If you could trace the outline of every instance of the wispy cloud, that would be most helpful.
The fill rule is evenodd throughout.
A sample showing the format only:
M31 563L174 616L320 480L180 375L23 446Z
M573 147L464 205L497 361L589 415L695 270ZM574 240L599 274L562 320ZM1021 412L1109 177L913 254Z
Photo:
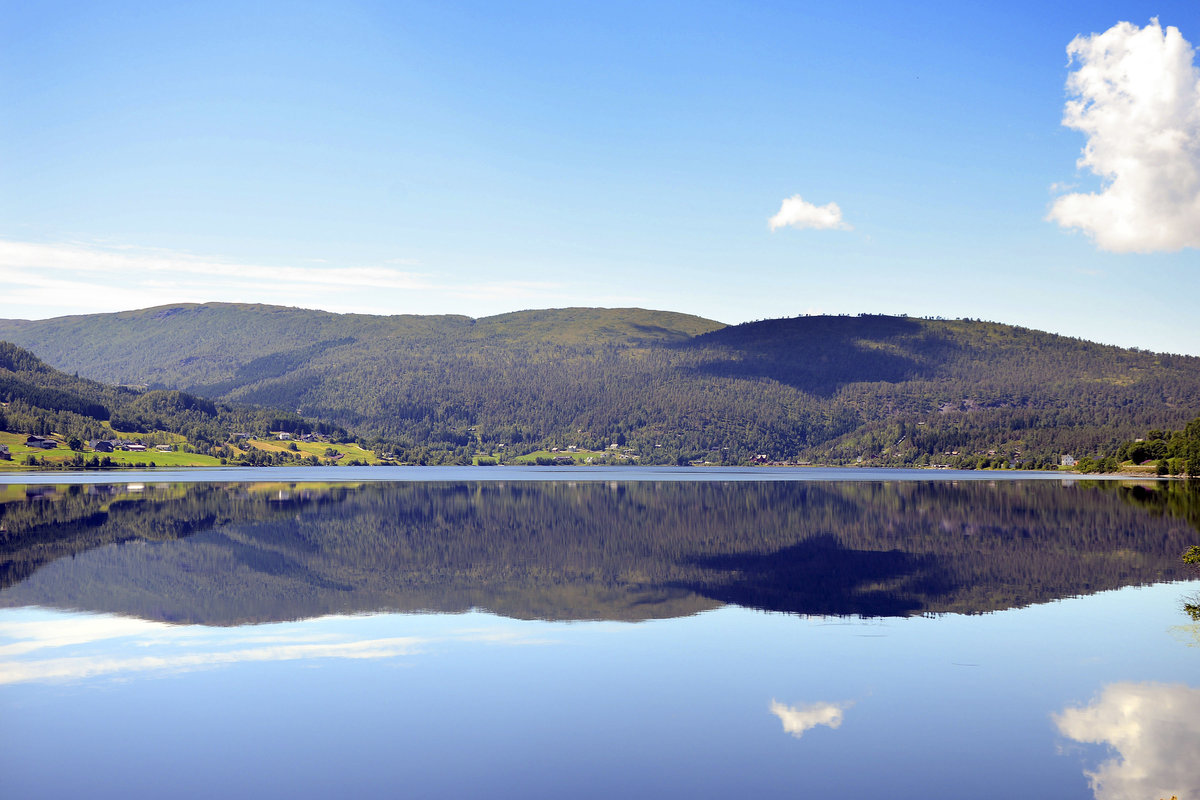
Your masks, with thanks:
M109 615L39 612L35 619L0 622L0 685L34 682L68 681L151 672L183 672L242 663L326 659L387 659L420 654L443 642L463 642L490 645L539 645L549 642L508 626L465 629L434 636L360 636L358 627L363 618L327 618L241 629L216 629L199 626L181 626Z
M398 657L416 652L421 639L398 638L326 643L281 645L207 652L117 657L111 656L84 656L21 662L0 662L0 684L34 681L79 680L104 675L151 671L185 671L238 663L332 658L351 659L377 659Z
M1067 102L1062 124L1084 133L1088 139L1077 165L1103 178L1105 186L1099 193L1068 193L1055 200L1047 218L1064 227L1080 229L1093 237L1099 248L1115 252L1177 251L1185 247L1200 247L1200 71L1194 63L1194 50L1175 27L1162 28L1156 18L1144 28L1123 21L1101 34L1075 37L1066 50L1076 68L1066 82L1073 99Z
M774 231L784 227L825 230L834 229L851 230L852 226L844 221L840 207L834 201L820 207L804 200L800 195L796 194L783 200L779 211L768 220L770 231Z
M772 699L769 707L770 713L778 717L782 723L784 732L800 739L806 731L818 726L824 726L833 729L839 728L844 718L844 712L852 706L852 702L838 703L825 702L802 706L788 706Z
M5 268L5 280L19 280L21 273L31 279L48 271L95 275L140 275L201 276L207 279L220 278L238 283L259 282L310 287L358 287L416 289L430 288L434 285L428 275L386 267L366 266L333 268L325 267L267 266L209 258L171 251L77 244L46 244L0 240L0 268Z
M0 240L0 316L31 316L31 311L50 310L50 314L124 310L180 302L259 302L324 309L332 311L387 314L450 311L458 313L497 313L517 308L577 304L585 296L592 304L639 300L631 297L599 297L579 287L553 281L455 279L426 270L418 272L413 259L393 258L378 264L335 266L317 259L305 259L302 265L267 265L166 250L91 243L42 243ZM472 308L463 308L462 300L472 301Z

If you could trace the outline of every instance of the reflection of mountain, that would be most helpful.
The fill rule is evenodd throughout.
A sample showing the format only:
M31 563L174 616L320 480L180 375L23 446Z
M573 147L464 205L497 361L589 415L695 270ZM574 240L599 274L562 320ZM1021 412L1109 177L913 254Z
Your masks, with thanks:
M1064 487L1047 483L662 483L367 484L359 487L276 487L187 485L123 495L82 486L0 505L0 605L34 604L120 612L155 619L225 624L386 609L456 611L477 607L516 617L641 619L693 613L725 602L794 613L881 615L988 611L1132 584L1182 577L1178 556L1192 537L1186 524L1128 503L1112 485Z
M719 600L749 607L790 610L812 614L854 614L866 616L899 616L924 610L919 596L938 596L951 590L947 576L940 575L936 557L910 554L900 550L855 550L846 548L831 534L820 534L774 552L709 556L698 561L704 568L704 576L689 588Z
M1087 773L1096 800L1139 800L1143 798L1200 797L1200 773L1196 764L1196 755L1200 750L1200 690L1189 686L1146 683L1118 683L1106 687L1099 697L1088 707L1067 709L1054 717L1062 735L1080 742L1106 744L1119 756L1101 763L1096 770Z

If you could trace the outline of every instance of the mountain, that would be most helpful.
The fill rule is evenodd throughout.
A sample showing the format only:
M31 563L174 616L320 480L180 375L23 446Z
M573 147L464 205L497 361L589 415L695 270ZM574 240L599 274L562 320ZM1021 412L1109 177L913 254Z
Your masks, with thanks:
M346 315L261 305L202 304L34 321L0 321L0 337L26 346L60 369L110 382L182 390L200 397L284 409L344 427L406 453L449 452L529 452L545 447L617 448L645 463L747 462L758 457L837 463L1048 466L1062 454L1107 455L1151 429L1181 428L1200 411L1200 358L1129 350L991 322L863 315L765 320L733 326L682 314L636 309L562 309L518 312L489 318Z
M212 384L247 386L305 366L332 350L327 360L342 361L350 354L406 347L433 347L467 343L478 347L548 345L568 347L679 341L723 327L722 323L683 314L632 309L561 309L510 313L479 320L453 315L427 316L406 315L384 316L345 314L266 305L211 303L176 305L116 313L61 317L47 320L0 320L0 339L25 346L56 367L110 383L147 384L161 388L201 387ZM349 347L363 342L371 347Z
M265 434L273 430L311 430L316 427L293 413L217 401L174 390L149 390L107 384L63 372L47 365L30 352L8 342L0 341L0 433L0 443L7 444L25 440L11 434L56 435L73 450L80 451L83 443L93 440L134 439L146 444L171 444L202 455L225 444L235 432ZM46 465L83 466L83 456L77 451L72 464L65 460L72 457L56 447L52 457L46 456Z

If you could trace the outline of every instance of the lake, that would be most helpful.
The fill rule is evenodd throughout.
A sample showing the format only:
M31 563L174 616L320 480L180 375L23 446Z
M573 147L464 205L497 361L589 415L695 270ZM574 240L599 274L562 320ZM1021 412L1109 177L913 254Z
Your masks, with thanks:
M1184 798L1200 796L1200 611L1200 586L1179 555L1200 540L1200 493L1179 482L1083 481L1048 475L845 470L340 468L21 475L0 479L0 767L5 797L663 797L923 797Z

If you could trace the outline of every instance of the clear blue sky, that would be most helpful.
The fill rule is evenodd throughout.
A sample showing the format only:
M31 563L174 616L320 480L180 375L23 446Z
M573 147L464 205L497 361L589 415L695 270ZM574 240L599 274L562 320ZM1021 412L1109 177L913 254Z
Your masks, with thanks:
M677 3L202 3L2 3L0 15L0 317L34 318L189 301L251 301L374 313L461 313L478 316L518 309L570 305L640 306L693 313L729 322L806 313L882 312L993 319L1126 346L1200 354L1200 251L1195 245L1110 253L1100 237L1047 219L1056 196L1101 191L1101 178L1076 166L1087 136L1063 125L1070 41L1126 21L1142 29L1154 19L1200 46L1200 3L1062 3ZM836 204L841 224L806 227L767 224L797 194L809 208ZM1200 111L1180 124L1196 138L1170 174L1200 173Z

